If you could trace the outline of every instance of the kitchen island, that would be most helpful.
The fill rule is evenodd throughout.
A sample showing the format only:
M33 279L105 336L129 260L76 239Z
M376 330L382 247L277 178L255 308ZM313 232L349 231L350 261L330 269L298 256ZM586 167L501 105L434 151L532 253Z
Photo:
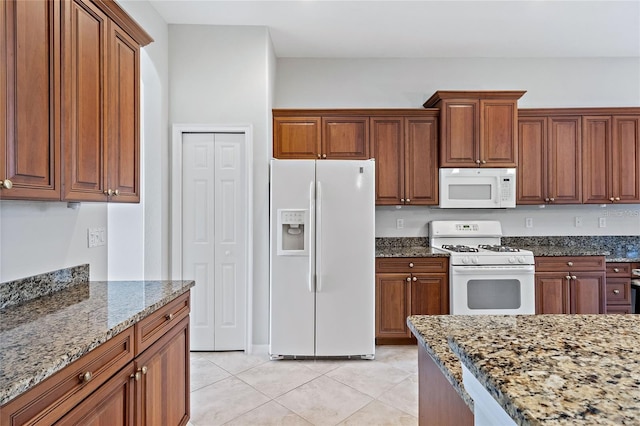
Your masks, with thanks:
M637 424L640 413L640 317L633 315L537 315L533 316L416 316L407 318L409 326L421 345L462 398L467 389L462 378L460 361L515 423L521 425L546 424L570 425L577 424ZM420 400L428 396L428 390L420 388ZM475 413L481 401L473 401ZM442 344L446 338L448 345Z
M34 415L45 423L64 417L69 422L77 412L85 413L94 408L88 406L92 399L103 401L111 395L103 394L104 388L121 386L122 394L133 398L124 404L127 409L126 416L133 415L133 407L157 410L164 407L156 401L143 401L140 393L133 391L133 383L148 381L146 387L163 383L168 372L167 367L181 373L171 377L174 389L173 397L180 396L186 390L187 395L176 399L188 412L188 359L189 289L194 285L194 281L85 281L89 274L80 268L79 279L73 278L49 294L38 294L37 298L21 300L2 294L4 301L11 300L0 312L0 424L19 424ZM15 286L21 289L29 288L33 295L46 284L37 279ZM140 414L153 421L153 412ZM169 413L181 418L186 419L184 413ZM162 366L163 359L171 361L172 365ZM115 379L122 381L113 385Z

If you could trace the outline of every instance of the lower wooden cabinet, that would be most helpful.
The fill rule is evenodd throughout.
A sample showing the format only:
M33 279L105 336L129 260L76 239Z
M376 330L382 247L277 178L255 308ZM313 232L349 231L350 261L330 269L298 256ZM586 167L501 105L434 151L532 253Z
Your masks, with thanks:
M376 258L376 344L400 344L415 343L415 339L412 335L406 324L407 317L411 315L436 315L449 313L448 258Z
M606 313L605 262L604 256L582 256L580 257L536 257L536 273L535 280L536 302L536 314L601 314Z
M607 263L606 270L606 290L607 298L606 313L617 313L624 314L631 313L631 281L633 264L629 263Z
M138 323L117 335L52 376L0 408L0 425L139 425L186 425L190 417L189 346L189 321L188 310L190 293L187 292ZM137 334L146 329L139 324L154 324L153 329L161 332L147 335L148 346L141 346L142 337Z

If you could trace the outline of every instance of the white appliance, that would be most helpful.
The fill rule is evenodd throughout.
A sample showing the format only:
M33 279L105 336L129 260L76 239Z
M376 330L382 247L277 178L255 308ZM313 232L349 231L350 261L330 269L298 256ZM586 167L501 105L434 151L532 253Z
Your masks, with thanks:
M439 173L439 207L444 208L516 208L516 168L440 168Z
M450 254L450 313L463 315L486 314L535 314L535 270L534 257L531 251L508 247L501 245L502 230L500 222L496 221L431 221L429 229L430 245L446 251Z
M354 161L348 160L275 160L271 161L270 252L270 355L273 360L288 357L312 357L355 356L372 359L375 353L375 220L375 164L373 160Z

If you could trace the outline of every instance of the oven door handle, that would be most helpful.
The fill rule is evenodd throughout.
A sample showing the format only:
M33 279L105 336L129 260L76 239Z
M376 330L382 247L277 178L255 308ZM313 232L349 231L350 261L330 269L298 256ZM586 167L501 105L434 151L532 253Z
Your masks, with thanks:
M508 265L496 267L474 266L456 266L458 265L450 267L453 274L466 275L472 274L481 275L495 275L499 276L521 274L535 274L535 265Z

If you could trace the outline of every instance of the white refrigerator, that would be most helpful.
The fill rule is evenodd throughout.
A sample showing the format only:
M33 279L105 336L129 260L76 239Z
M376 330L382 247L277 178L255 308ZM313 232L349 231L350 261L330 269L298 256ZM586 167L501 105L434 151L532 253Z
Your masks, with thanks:
M356 356L371 359L375 356L375 206L375 161L369 160L275 160L271 161L270 222L270 355L272 359L287 357L311 357Z

